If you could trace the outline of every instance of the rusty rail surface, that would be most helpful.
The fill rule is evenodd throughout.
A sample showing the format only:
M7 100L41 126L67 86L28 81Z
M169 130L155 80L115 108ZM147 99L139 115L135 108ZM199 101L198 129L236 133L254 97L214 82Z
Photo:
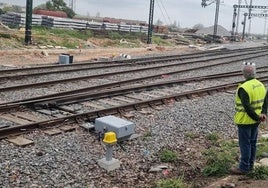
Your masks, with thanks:
M216 86L210 87L194 90L166 96L148 100L144 100L139 102L131 103L113 107L99 110L95 110L84 113L76 114L64 117L51 119L51 120L42 121L23 125L8 127L0 129L0 138L5 138L12 134L15 134L27 132L37 128L44 128L68 121L76 121L77 118L84 121L94 121L95 118L110 115L126 112L131 110L135 110L146 107L153 107L169 103L169 101L174 100L178 101L186 98L188 99L199 96L201 97L207 95L211 95L215 93L230 90L236 88L239 82L235 82ZM259 80L265 83L268 82L268 77L263 78L259 78Z

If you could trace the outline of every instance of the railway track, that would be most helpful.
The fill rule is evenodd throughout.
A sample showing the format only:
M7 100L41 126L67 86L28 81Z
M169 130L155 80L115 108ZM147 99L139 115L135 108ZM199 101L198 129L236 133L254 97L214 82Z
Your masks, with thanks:
M14 90L31 88L38 87L42 87L51 85L55 84L72 82L77 81L92 79L102 78L110 76L115 76L115 75L132 73L158 69L169 67L175 67L198 63L203 62L207 62L219 59L227 59L238 56L236 55L238 54L231 54L233 55L229 55L222 57L217 57L209 58L205 60L193 60L184 62L161 65L150 67L142 68L138 68L129 70L119 71L101 74L95 74L87 76L84 76L72 78L62 79L50 81L34 83L26 84L22 84L0 88L0 92L10 91ZM236 61L247 60L253 58L260 57L266 55L266 50L256 51L251 52L253 51L250 48L250 52L245 52L239 55L243 56L244 57L239 57L232 61L229 61L221 62L217 64L209 64L208 66L218 66L216 65L221 64L230 63ZM191 68L187 70L183 70L168 72L164 72L150 76L147 76L148 79L156 78L165 74L169 75L174 74L181 72L189 71L201 68L206 68L207 66L201 66L203 67L196 65L199 67L195 68ZM7 78L11 79L14 78L19 79L17 78L21 76L15 75L11 75L7 77L3 75L2 79ZM144 77L141 79L137 78L136 81L147 79ZM36 75L36 73L32 74L29 74L32 75ZM28 76L30 75L28 74L24 76ZM163 57L160 61L162 61ZM41 75L43 74L42 72Z
M143 68L110 73L111 75L118 74L127 73L135 71L142 71L152 69L157 69L170 66L174 66L187 64L211 61L220 59L252 54L266 52L268 49L267 47L254 47L256 48L251 48L232 50L233 51L225 50L219 50L200 53L191 54L183 55L174 55L164 56L150 57L134 59L118 61L112 61L89 63L78 63L66 65L54 65L34 67L13 69L0 70L0 80L2 81L8 79L19 79L46 75L67 73L81 71L95 71L99 69L108 69L122 67L131 67L139 65L145 66L144 65L160 63L166 63L163 65L158 65L150 67ZM167 62L178 61L184 61L188 59L191 61L181 63L175 62L176 63L167 64ZM101 74L99 76L105 76L107 75ZM87 77L83 77L85 78L80 79L87 79ZM57 69L59 70L52 70ZM39 72L32 72L37 71Z
M242 76L241 75L240 71L234 71L230 72L225 72L203 76L199 76L187 78L144 84L136 84L139 82L160 76L164 74L158 74L141 78L135 78L118 82L100 85L82 89L79 91L71 91L21 100L8 102L0 104L0 109L1 113L0 117L8 121L13 121L14 124L9 126L0 127L0 137L4 138L12 134L20 134L36 128L50 127L56 124L67 122L81 123L86 122L92 122L95 118L107 115L115 114L119 113L124 114L132 110L138 110L147 107L158 109L160 104L161 105L168 103L171 101L178 101L184 99L189 99L193 97L198 97L228 90L232 90L237 87L238 82L232 82L225 84L201 88L183 92L174 90L174 85L178 85L191 82L198 82L206 80L221 79L221 78ZM267 55L264 50L260 54L256 52L251 54L247 52L248 57L245 55L236 59L226 60L225 63L221 62L199 67L182 70L181 71L192 71L196 69L203 69L215 66L221 66L224 64L228 64L251 58L255 58ZM90 107L90 111L82 112L69 106L75 104L83 105ZM45 114L50 117L43 119L31 114L31 110L33 110L37 113ZM263 66L258 68L258 73L267 75L268 66ZM268 76L263 76L258 78L266 84L268 81ZM178 74L179 71L174 71L172 72L166 72L166 74ZM158 94L146 94L146 91L154 91ZM147 99L139 96L139 93L149 96ZM164 91L156 90L160 88L164 88ZM53 112L55 111L62 112L59 114ZM103 105L98 104L102 101Z
M154 83L141 84L130 86L126 86L126 84L130 84L144 79L145 78L134 79L113 83L100 85L86 88L80 90L65 92L49 95L39 96L41 97L30 98L23 100L9 102L0 104L0 111L5 111L9 109L19 108L22 105L30 107L46 106L53 105L63 105L70 104L78 102L82 102L86 100L91 100L108 96L117 95L123 94L129 92L134 92L146 90L166 86L175 85L187 83L195 81L196 82L207 80L216 79L227 77L241 76L241 71L234 71L232 72L228 72L203 76L193 77L181 79L167 81L163 81ZM268 66L263 67L259 67L258 70L259 73L268 73Z
M102 116L108 115L112 115L120 113L122 114L132 110L137 110L148 107L155 108L157 109L157 106L170 103L170 101L179 101L185 99L190 99L194 97L201 97L206 95L210 95L216 93L236 89L238 82L231 83L194 90L170 95L166 95L164 96L146 100L142 100L139 98L135 98L139 100L138 101L115 106L107 108L94 110L87 112L68 115L64 117L56 118L51 119L42 121L34 122L18 125L8 127L4 127L0 129L0 138L4 138L8 136L8 135L31 131L32 130L38 128L43 128L52 126L56 124L61 124L67 121L80 122L82 121L87 122L91 122L95 119ZM262 82L267 83L268 81L268 76L261 78L259 78ZM18 116L22 117L23 115ZM27 120L27 115L26 118Z

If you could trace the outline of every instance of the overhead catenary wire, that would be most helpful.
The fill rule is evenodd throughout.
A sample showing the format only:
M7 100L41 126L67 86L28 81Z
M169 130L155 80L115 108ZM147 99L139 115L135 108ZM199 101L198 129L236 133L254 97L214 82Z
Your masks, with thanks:
M166 10L166 9L162 1L163 0L159 0L161 5L162 5L163 8L165 13L166 13L168 19L170 23L171 25L172 23L172 22L168 13Z
M236 23L236 29L235 33L237 33L239 32L238 27L240 24L243 24L243 20L242 22L239 22L239 16L247 14L248 19L248 23L246 25L248 28L248 33L246 34L250 35L251 31L251 26L253 22L252 18L260 18L265 21L264 22L263 27L264 25L263 35L266 35L266 30L268 34L267 25L267 16L266 18L267 11L267 7L268 7L267 3L263 4L263 2L259 0L260 1L254 0L255 1L251 0L249 1L247 0L236 0L238 1L238 10L240 10L240 15L239 13L237 14ZM241 9L239 6L241 5L243 6ZM254 19L254 23L256 21L258 21ZM247 7L244 7L245 5Z
M160 8L160 3L159 5L158 0L156 0L156 3L163 17L165 23L168 23L164 14L161 7Z

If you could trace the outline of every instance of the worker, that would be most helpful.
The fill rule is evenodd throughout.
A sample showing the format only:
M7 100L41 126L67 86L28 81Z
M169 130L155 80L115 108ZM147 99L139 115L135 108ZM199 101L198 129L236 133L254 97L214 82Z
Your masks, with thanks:
M230 170L232 174L240 175L249 173L253 168L256 155L256 150L258 131L258 127L260 123L266 121L267 107L267 93L264 84L255 78L256 74L256 67L255 63L245 62L244 61L242 71L245 81L241 84L239 84L236 94L235 99L235 110L234 121L238 128L238 136L240 152L240 161L238 167L232 167Z

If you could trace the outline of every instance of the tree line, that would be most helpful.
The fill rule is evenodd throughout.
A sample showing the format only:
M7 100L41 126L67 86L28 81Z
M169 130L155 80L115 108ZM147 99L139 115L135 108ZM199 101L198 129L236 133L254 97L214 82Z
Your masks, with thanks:
M66 13L68 17L69 18L73 18L76 14L72 9L68 7L64 0L50 0L45 3L35 7L34 10L36 9L40 9L54 11L62 11ZM13 5L11 6L5 6L2 8L0 8L0 15L3 14L5 14L7 12L13 12L22 13L24 12L23 7L17 5ZM4 5L3 3L2 5Z

